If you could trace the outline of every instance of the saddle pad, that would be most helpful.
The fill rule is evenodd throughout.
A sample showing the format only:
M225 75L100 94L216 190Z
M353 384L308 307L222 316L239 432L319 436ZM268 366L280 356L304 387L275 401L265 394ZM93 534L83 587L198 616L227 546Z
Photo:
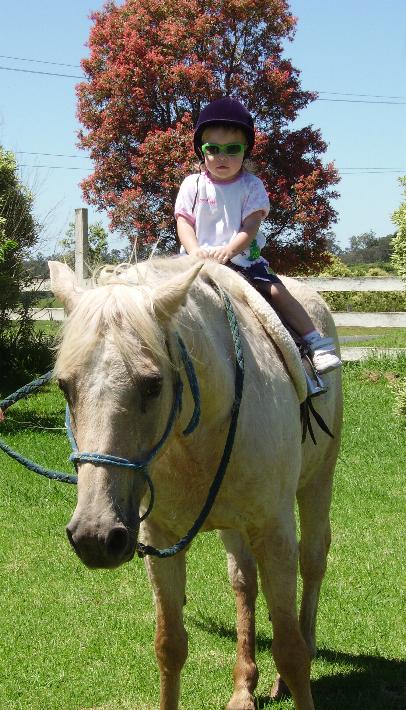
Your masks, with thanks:
M266 332L276 345L282 356L295 387L300 404L307 399L307 385L303 366L299 351L292 337L273 308L268 303L262 295L245 279L227 267L206 260L204 269L218 284L222 286L232 295L236 295L246 302Z

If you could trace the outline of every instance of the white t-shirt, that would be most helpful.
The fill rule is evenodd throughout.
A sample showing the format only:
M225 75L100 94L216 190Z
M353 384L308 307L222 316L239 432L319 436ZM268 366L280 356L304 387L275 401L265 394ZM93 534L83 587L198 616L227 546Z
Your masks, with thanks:
M175 205L175 218L182 215L194 228L199 246L210 252L216 247L227 245L240 232L242 223L246 217L257 211L262 211L264 219L269 212L270 204L263 182L256 176L244 170L230 181L216 181L208 172L190 175L184 180L179 190ZM259 231L256 238L244 251L232 258L232 262L240 266L248 266L265 260L259 254L265 243L265 238ZM182 246L181 253L186 253Z

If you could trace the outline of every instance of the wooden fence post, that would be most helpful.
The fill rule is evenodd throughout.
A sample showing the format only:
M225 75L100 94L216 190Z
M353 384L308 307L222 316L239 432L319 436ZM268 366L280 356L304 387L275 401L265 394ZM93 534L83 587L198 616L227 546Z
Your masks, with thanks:
M75 209L75 224L74 228L75 238L75 273L80 285L84 285L85 281L89 276L89 270L87 265L88 259L88 210L85 208Z

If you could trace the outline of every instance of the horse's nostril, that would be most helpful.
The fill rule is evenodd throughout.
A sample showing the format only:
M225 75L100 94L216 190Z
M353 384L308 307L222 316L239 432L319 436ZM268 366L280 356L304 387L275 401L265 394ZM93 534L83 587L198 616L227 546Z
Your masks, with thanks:
M129 540L128 532L125 528L120 526L114 528L108 533L106 541L106 546L108 553L112 556L119 556L124 553L127 548Z

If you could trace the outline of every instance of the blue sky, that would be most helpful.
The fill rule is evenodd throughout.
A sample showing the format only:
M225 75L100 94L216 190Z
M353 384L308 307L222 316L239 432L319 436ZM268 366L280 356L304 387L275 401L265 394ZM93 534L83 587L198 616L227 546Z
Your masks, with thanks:
M406 3L402 0L342 0L291 0L291 11L299 19L294 43L287 43L285 54L301 72L303 88L321 91L319 99L299 115L297 126L312 124L321 129L323 137L328 144L326 159L334 161L343 177L338 188L342 196L334 203L339 215L339 221L334 230L341 245L346 246L352 235L372 230L380 237L393 231L390 215L403 198L397 177L406 174L406 94L405 77L406 55ZM78 186L79 181L91 171L91 162L76 148L75 78L30 73L26 70L80 75L79 61L87 52L85 45L90 29L89 13L101 7L102 3L78 0L68 3L58 3L53 0L20 0L16 3L3 0L1 17L0 68L0 85L0 145L17 152L23 178L36 193L36 210L46 226L40 247L46 254L51 252L73 218L74 209L85 205ZM90 221L102 220L107 225L105 218L89 208ZM25 59L33 59L70 65L36 63ZM114 237L114 247L126 244Z

